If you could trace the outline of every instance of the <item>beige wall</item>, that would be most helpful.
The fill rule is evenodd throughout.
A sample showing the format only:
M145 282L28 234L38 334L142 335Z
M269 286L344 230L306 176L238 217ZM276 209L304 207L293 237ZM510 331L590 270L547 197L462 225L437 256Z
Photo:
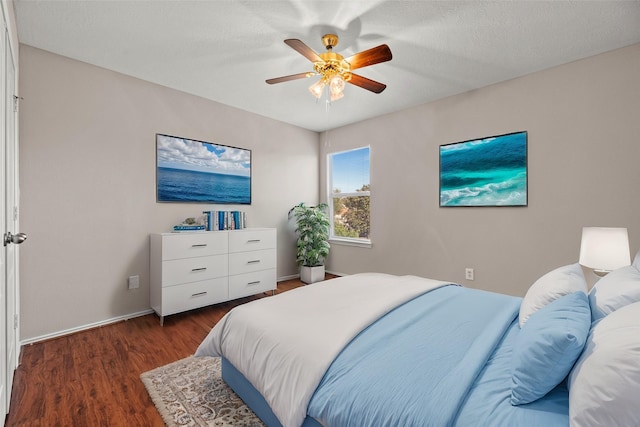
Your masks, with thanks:
M252 226L278 227L278 277L296 274L292 227L286 220L287 209L302 200L313 204L325 190L325 153L371 144L372 174L372 249L333 245L327 269L341 273L372 271L426 276L521 296L533 280L552 268L577 261L582 226L628 226L634 254L640 247L640 201L636 195L640 179L640 79L640 44L630 47L368 121L330 131L319 138L317 134L176 91L25 46L20 50L20 92L23 97L20 116L21 229L29 234L29 240L21 249L21 337L23 341L148 309L148 233L169 230L173 223L198 212L206 206L155 203L154 134L160 132L253 149L253 204L246 208ZM525 208L438 208L438 145L520 130L529 131L529 206ZM138 291L126 290L126 277L139 273L142 285ZM464 281L464 267L475 268L476 281Z
M155 198L155 133L163 133L252 149L252 206L223 205L218 208L247 210L249 226L278 227L278 277L296 275L295 238L286 218L289 208L301 201L316 203L318 199L318 134L269 119L30 47L20 45L20 93L23 98L20 114L21 227L30 237L21 248L21 337L23 341L85 326L149 309L149 233L170 231L173 224L217 206L194 204L157 204ZM140 289L127 291L127 276L140 275Z
M640 43L633 46L364 122L329 131L321 137L321 195L326 193L325 159L326 153L371 144L371 238L374 245L371 249L333 245L328 264L329 270L341 273L376 271L399 274L414 274L457 282L470 286L522 296L534 280L549 270L578 260L582 226L623 226L629 229L632 253L640 249L640 166ZM439 208L438 145L522 130L528 130L529 206L524 208ZM476 280L471 282L464 280L464 267L474 267Z

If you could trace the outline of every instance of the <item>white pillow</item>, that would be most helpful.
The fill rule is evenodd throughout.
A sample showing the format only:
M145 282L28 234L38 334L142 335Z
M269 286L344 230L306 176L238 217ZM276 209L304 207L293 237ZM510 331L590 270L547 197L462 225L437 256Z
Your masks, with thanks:
M563 296L579 291L581 291L587 294L587 285L582 268L578 263L564 266L547 273L538 279L528 290L521 304L519 315L519 323L521 328L532 314L551 302Z
M568 377L570 427L607 426L640 426L640 412L638 408L640 391L640 302L626 306L612 313L593 326L582 353Z
M596 283L589 293L589 301L591 308L592 321L594 322L627 305L640 301L640 271L632 265L614 270L605 276Z

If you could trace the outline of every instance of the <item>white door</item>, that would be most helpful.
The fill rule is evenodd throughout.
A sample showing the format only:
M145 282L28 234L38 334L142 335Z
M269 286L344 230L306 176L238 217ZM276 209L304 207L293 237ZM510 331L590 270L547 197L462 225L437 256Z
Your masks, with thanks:
M4 417L8 411L8 406L7 402L10 397L10 390L7 389L7 353L8 349L7 342L7 314L8 302L6 289L6 247L2 245L0 251L0 309L2 312L0 317L0 413ZM3 194L0 198L0 224L3 236L6 223L5 215L6 213L6 196L5 175L6 131L5 123L6 113L6 101L0 103L0 140L2 141L0 151L0 190ZM0 40L0 93L2 101L7 99L7 93L5 85L6 79L5 73L6 49L5 41L6 37L6 28L3 22Z
M17 164L17 152L16 123L18 99L15 95L15 68L8 36L5 32L5 68L6 72L5 113L6 145L5 154L5 217L6 225L5 232L9 232L13 235L18 234L18 209L17 197L18 193ZM17 244L7 244L5 255L6 299L6 341L7 345L6 352L6 412L9 408L14 372L17 367L18 359L18 301L17 297L18 271L17 265L19 248Z

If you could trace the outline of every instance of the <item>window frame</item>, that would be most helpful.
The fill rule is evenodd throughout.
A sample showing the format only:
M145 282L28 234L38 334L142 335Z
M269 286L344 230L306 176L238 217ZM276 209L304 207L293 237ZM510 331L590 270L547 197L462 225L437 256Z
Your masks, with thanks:
M335 236L335 229L334 201L333 184L333 156L340 154L367 148L369 152L369 178L371 178L371 145L366 145L359 147L338 151L327 153L326 163L327 165L327 196L328 212L331 216L330 225L330 231L329 242L349 246L366 247L370 248L372 246L371 237L371 207L369 210L369 238L351 237ZM339 193L341 197L368 197L371 201L371 191L366 191ZM371 190L371 185L369 181L369 186Z

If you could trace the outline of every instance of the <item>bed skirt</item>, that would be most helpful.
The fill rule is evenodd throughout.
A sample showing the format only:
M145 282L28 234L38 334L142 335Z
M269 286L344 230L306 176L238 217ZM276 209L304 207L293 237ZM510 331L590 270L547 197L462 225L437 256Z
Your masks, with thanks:
M222 378L259 418L265 423L267 427L283 427L277 418L263 397L251 384L226 358L222 357L221 360ZM323 427L320 423L313 418L307 416L303 422L302 427Z

